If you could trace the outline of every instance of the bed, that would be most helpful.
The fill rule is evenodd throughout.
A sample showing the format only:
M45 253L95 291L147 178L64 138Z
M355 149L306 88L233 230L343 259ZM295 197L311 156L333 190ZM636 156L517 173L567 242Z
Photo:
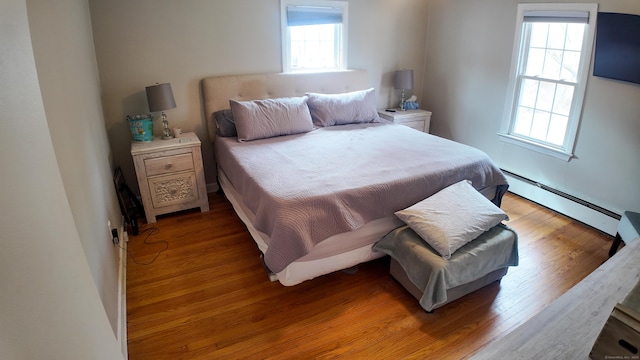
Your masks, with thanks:
M349 268L386 255L373 249L373 244L391 231L404 224L393 213L430 196L445 187L461 180L470 180L475 188L498 206L508 186L505 176L482 151L400 125L391 124L371 115L371 105L375 113L375 90L369 88L368 72L359 70L323 73L235 75L204 78L202 82L203 100L210 140L214 146L218 183L252 236L273 279L289 287L328 273ZM255 104L272 106L279 109L285 106L288 131L261 128L263 122L246 120L250 115L263 116ZM327 104L334 104L340 99L338 107L354 104L353 121L315 120L334 110L323 108ZM221 133L221 119L235 114L236 137ZM298 121L300 106L308 106L314 122L310 130L307 121Z

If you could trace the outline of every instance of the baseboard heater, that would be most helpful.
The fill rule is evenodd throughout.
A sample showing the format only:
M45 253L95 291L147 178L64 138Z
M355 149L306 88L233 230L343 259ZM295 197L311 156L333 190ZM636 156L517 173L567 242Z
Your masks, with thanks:
M598 212L617 220L621 220L621 215L597 205L574 196L559 190L522 176L503 169L501 169L504 173L508 175L521 181L537 187L561 197L569 200L591 209Z

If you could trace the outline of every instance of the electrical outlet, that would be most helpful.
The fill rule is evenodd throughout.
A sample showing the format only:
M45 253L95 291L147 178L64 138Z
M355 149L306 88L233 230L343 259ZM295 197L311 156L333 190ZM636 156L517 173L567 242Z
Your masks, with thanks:
M118 232L115 228L111 230L112 238L112 242L113 240L114 245L118 245L119 241Z
M109 231L109 235L111 238L114 245L118 245L119 241L119 239L118 232L116 228L112 228L112 225L110 220L107 220L107 226Z

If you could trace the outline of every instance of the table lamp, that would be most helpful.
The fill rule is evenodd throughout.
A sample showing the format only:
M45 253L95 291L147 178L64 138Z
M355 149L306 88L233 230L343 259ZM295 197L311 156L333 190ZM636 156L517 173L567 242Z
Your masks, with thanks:
M167 117L164 111L170 109L177 107L173 95L170 83L157 84L155 85L146 87L146 93L150 112L156 112L161 111L163 126L163 134L162 139L166 140L173 138L169 130Z
M394 88L403 90L402 91L401 95L400 110L405 112L405 89L413 89L413 70L397 70L395 74L394 83Z

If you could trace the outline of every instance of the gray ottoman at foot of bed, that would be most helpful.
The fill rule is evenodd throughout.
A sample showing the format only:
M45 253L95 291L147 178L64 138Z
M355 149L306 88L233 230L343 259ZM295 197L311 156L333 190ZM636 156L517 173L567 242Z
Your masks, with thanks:
M459 249L447 261L435 251L408 226L401 227L391 232L374 245L374 249L385 253L391 256L390 274L415 297L419 300L421 306L427 311L431 311L502 278L507 272L509 266L516 266L518 262L517 235L514 230L500 223Z

